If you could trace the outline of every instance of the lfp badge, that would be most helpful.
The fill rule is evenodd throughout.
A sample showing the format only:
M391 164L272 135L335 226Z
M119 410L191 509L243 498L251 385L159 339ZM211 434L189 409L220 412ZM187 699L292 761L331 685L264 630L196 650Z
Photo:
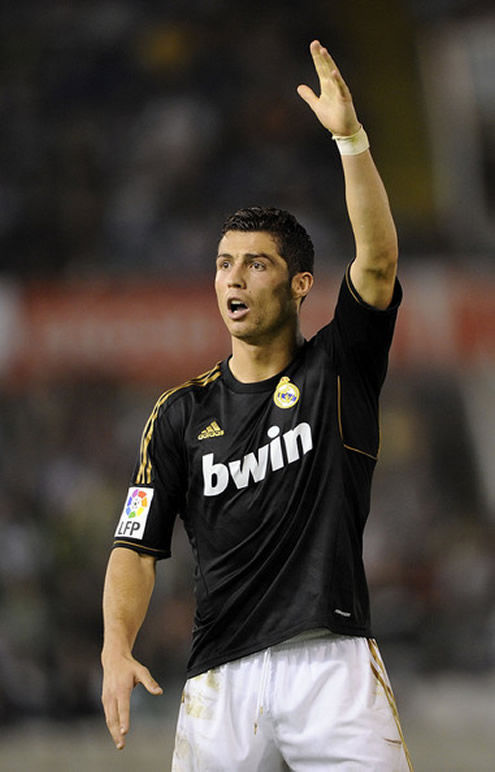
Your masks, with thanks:
M129 489L128 494L118 526L115 533L115 537L130 537L134 539L143 539L146 522L154 492L153 488L131 487Z
M293 407L298 401L300 397L300 392L298 388L295 384L291 383L289 377L286 376L282 377L277 386L273 397L275 404L280 408L285 409Z

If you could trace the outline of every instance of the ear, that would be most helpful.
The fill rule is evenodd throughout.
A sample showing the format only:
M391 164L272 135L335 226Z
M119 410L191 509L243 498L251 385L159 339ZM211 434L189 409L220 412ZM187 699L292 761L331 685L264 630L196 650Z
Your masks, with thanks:
M313 274L309 272L299 272L292 277L291 284L292 295L294 299L302 301L308 294L313 286L314 280Z

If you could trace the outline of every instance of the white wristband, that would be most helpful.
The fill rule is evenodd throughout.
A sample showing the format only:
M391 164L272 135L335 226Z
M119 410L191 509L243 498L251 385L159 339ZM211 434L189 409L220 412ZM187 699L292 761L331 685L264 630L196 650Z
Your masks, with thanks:
M348 136L341 136L332 134L332 138L336 143L339 151L341 155L356 155L361 153L370 148L368 137L362 125L355 134Z

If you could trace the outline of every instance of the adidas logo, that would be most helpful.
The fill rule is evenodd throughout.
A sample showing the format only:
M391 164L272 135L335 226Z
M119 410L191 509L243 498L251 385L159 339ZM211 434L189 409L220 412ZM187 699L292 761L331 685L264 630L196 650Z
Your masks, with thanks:
M216 421L211 422L198 436L198 440L201 440L209 438L218 437L224 435L224 430L221 429Z

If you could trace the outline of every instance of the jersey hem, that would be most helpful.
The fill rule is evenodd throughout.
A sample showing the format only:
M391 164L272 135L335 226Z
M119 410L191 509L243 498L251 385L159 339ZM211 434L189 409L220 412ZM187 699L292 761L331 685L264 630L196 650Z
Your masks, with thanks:
M312 622L305 626L278 634L263 642L254 643L250 646L237 649L225 654L223 657L214 657L201 664L186 668L186 672L187 678L191 678L201 674L209 670L231 662L239 660L270 647L283 643L295 635L317 628L327 629L330 633L352 637L359 637L372 638L373 634L369 627L344 625L330 625L326 623Z
M347 267L345 274L345 281L350 294L357 303L364 308L372 312L379 314L388 313L396 311L401 304L402 296L402 289L398 277L395 280L392 299L388 307L384 309L379 308L368 303L363 299L353 284L350 274L350 270L352 265L353 260Z
M171 552L169 551L159 550L123 540L116 540L112 545L112 549L120 547L132 550L136 552L153 556L158 560L171 557Z

